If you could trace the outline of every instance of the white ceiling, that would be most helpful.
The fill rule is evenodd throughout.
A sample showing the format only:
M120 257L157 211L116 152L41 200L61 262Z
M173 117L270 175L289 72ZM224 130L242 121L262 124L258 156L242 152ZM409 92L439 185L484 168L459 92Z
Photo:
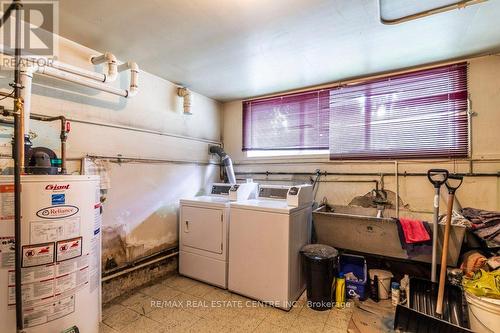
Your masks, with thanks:
M185 85L198 92L221 101L228 101L325 83L341 79L396 69L500 49L500 0L493 0L456 11L444 13L395 26L382 25L378 18L378 0L114 0L60 0L60 34L83 45L102 51L111 51L123 60L134 60L145 70L177 83ZM383 17L392 18L454 1L446 0L383 0Z

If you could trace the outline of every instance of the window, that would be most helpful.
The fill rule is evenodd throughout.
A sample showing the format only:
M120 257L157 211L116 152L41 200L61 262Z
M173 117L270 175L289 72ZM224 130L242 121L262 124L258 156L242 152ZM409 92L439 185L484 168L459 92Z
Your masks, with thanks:
M463 63L410 73L339 88L332 90L330 94L330 159L384 159L407 158L449 158L466 157L468 153L468 122L467 65Z
M418 71L346 86L311 91L243 102L243 149L250 156L277 156L289 153L303 155L309 153L317 153L329 149L331 159L386 159L409 158L449 158L466 157L468 153L467 76L467 63L453 65Z
M315 150L328 149L329 139L329 118L330 90L318 90L304 93L293 94L264 99L248 101L243 103L243 150L247 151L306 150Z

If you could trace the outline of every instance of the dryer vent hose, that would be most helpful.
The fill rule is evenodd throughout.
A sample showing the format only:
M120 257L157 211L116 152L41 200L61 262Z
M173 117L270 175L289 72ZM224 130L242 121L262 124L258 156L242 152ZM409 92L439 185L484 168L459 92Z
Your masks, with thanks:
M219 155L224 166L228 180L229 184L236 184L236 179L233 167L233 164L231 159L223 149L222 147L216 146L210 146L209 149L210 153Z

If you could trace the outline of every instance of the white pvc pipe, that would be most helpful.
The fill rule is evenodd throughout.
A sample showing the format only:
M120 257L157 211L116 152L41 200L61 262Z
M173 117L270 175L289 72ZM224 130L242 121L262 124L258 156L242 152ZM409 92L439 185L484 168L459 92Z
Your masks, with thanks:
M67 64L57 61L53 60L55 61L48 62L47 65L66 72L74 74L91 79L101 82L103 82L107 81L108 76L106 74L98 73L91 71L86 70L72 65Z
M104 82L110 82L115 81L118 75L117 64L117 60L115 56L111 53L109 52L105 52L105 53L99 56L95 56L91 57L90 61L95 65L99 64L106 63L108 68L107 70L107 74L103 74L105 78L101 81Z
M184 87L180 88L179 87L177 92L179 96L183 98L183 102L184 114L189 115L193 114L192 113L191 111L192 101L192 94L190 90Z
M83 69L79 67L68 64L55 60L49 59L42 57L25 56L22 61L26 62L26 67L28 64L33 67L52 67L59 70L77 75L94 80L99 82L103 82L107 81L108 76L105 74ZM116 72L114 75L116 76Z
M37 67L22 67L20 71L20 82L24 89L21 89L20 96L22 98L24 106L24 134L29 134L30 124L31 97L32 93L32 84L33 74L37 69Z
M132 97L136 95L138 91L139 86L138 85L139 67L136 62L131 62L129 61L118 66L117 68L118 72L121 72L129 69L130 71L130 81L129 88L127 91L127 96L125 97Z
M21 97L24 103L24 133L28 135L30 127L31 102L32 88L32 82L34 73L36 73L75 83L81 85L110 93L116 95L124 97L129 97L129 91L112 87L100 82L74 74L60 70L54 67L49 67L45 66L39 67L33 66L31 67L22 67L20 73L20 80L23 87L21 90Z
M113 87L100 82L85 78L78 75L62 71L52 67L48 67L40 67L36 72L40 74L45 75L67 81L109 93L123 97L128 97L129 95L128 90Z

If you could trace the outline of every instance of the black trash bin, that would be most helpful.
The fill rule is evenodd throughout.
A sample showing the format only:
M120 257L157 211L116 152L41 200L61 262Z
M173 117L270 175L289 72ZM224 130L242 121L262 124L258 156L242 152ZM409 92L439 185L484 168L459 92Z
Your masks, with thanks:
M330 309L333 307L335 299L335 290L334 279L337 274L338 251L334 248L330 246L321 244L311 244L303 247L301 250L303 266L306 278L307 288L307 303L310 308L321 311Z

